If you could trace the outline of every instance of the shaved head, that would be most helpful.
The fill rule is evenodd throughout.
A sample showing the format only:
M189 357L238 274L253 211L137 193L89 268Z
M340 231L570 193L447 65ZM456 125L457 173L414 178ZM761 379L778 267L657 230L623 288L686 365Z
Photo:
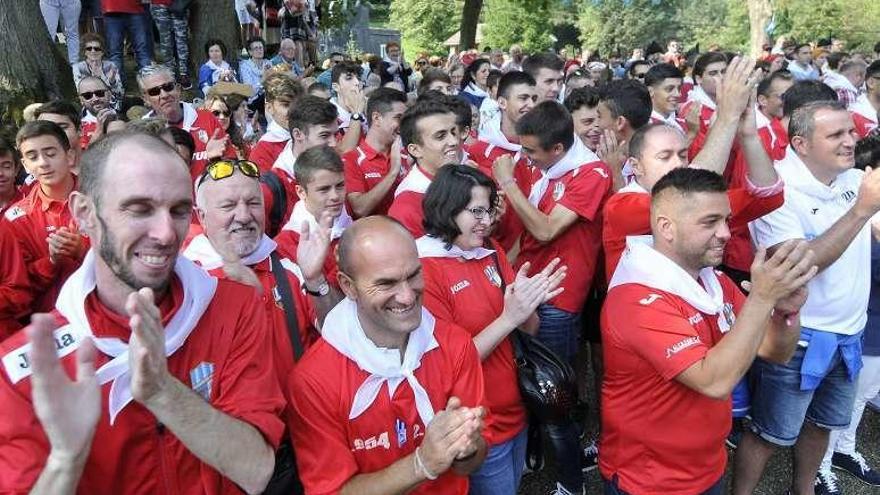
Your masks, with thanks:
M397 246L405 251L411 246L412 250L417 254L413 237L401 224L389 217L381 216L371 216L357 220L347 228L340 239L337 250L338 267L340 271L354 278L358 268L364 263L369 263L374 259L372 255L376 249Z

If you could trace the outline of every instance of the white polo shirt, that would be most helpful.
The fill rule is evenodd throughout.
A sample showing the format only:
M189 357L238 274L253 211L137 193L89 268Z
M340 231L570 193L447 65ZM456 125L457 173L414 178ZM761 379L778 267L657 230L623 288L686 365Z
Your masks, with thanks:
M770 247L790 239L802 239L811 240L821 235L854 206L863 174L862 170L852 169L840 174L829 187L815 178L794 150L789 147L784 159L776 162L776 171L785 183L783 206L750 224L753 241L760 246ZM866 312L870 289L870 226L868 222L836 261L819 274L808 284L809 296L800 313L802 325L817 330L846 335L856 334L864 328L867 318Z

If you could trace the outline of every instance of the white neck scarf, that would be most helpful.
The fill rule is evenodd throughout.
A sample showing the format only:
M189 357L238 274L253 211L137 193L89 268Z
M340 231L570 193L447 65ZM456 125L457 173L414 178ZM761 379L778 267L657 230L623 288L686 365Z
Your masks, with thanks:
M514 153L514 163L518 162L522 155L522 146L519 144L511 143L501 129L501 123L503 116L488 121L486 126L481 128L479 139L487 142L491 145L486 148L485 155L488 158L494 148L497 147Z
M303 222L307 222L310 228L310 232L315 232L319 227L318 222L314 215L307 210L304 201L300 200L295 205L292 212L289 221L283 226L282 230L287 230L296 232L301 234ZM331 239L334 240L342 236L345 229L353 223L353 220L344 207L341 214L335 218L331 230Z
M625 186L616 192L618 193L636 193L651 194L635 180L631 181Z
M128 344L117 338L98 338L94 336L85 311L85 299L96 287L95 265L96 261L94 250L89 250L80 268L73 273L62 286L55 308L66 318L76 334L92 338L97 349L113 358L96 370L97 381L102 385L112 381L109 399L110 424L113 425L118 414L132 401L131 388L131 372L129 366ZM171 356L182 347L188 337L194 329L211 302L217 286L217 279L209 275L189 260L178 256L173 270L183 285L183 302L164 330L166 356Z
M724 308L723 291L714 268L707 267L700 270L699 275L702 285L676 263L653 248L653 241L649 239L632 242L628 239L627 246L616 269L609 285L609 290L617 286L633 283L643 285L678 296L699 311L705 314L719 316L719 326L723 332L730 329L722 313Z
M281 142L285 142L291 140L290 132L279 124L273 120L268 124L266 133L262 136L260 140L274 143Z
M586 164L599 161L598 156L587 148L578 136L575 136L573 145L562 158L548 169L541 171L541 177L533 186L528 199L531 204L537 208L548 188L550 180L555 180L574 170Z
M412 191L417 193L424 194L431 183L431 179L424 173L418 165L414 165L410 170L398 186L394 193L395 197L406 191Z
M286 172L291 178L295 177L294 173L297 156L294 155L293 150L293 139L289 139L281 152L273 164L272 168L280 169Z
M200 234L194 238L183 252L183 256L197 263L205 270L211 270L222 267L224 264L222 256L218 253L210 241L205 234ZM253 266L267 259L278 245L264 233L256 249L250 254L242 258L241 261L245 266Z
M425 235L416 240L416 245L420 258L462 258L467 260L482 259L495 253L495 251L480 247L470 250L464 250L453 244L447 249L447 243L436 237Z
M389 349L377 347L366 335L359 321L357 305L353 300L345 298L327 314L322 331L322 338L341 354L355 362L359 368L371 374L360 386L355 394L348 419L356 419L372 405L378 395L383 384L387 382L389 398L393 397L397 387L405 380L413 390L417 411L424 425L428 426L434 415L434 410L427 392L413 374L420 367L422 358L425 354L439 346L434 336L435 319L425 308L421 308L421 324L409 336L402 364L399 349Z
M689 101L695 101L706 107L710 108L712 111L716 110L716 104L702 88L701 86L694 86L689 93L688 98Z
M468 93L476 97L481 98L485 98L489 96L487 92L479 87L474 82L470 82L464 90L464 92Z

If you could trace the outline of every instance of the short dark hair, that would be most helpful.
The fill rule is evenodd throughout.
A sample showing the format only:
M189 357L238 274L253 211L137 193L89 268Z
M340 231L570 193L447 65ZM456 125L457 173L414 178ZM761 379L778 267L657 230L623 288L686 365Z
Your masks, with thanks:
M788 127L788 133L791 138L797 136L809 138L812 137L815 127L815 115L819 110L846 111L846 106L841 102L834 100L820 100L805 103L794 110L791 116Z
M816 81L801 80L803 81L797 81L782 95L784 116L791 116L796 109L811 102L831 100L835 101L839 99L836 91L824 83Z
M331 75L331 83L338 83L343 74L350 74L361 80L362 68L357 63L344 61L336 65L332 68Z
M407 102L407 98L406 94L399 90L393 88L381 87L373 91L370 95L367 104L366 113L368 124L372 126L373 114L378 112L381 116L391 111L395 102L401 103L405 105Z
M635 80L616 80L608 83L599 89L599 100L605 103L614 117L624 116L632 128L637 129L645 125L649 122L652 110L652 104L649 92L644 84Z
M204 50L206 58L209 58L209 51L211 47L216 45L220 48L223 59L227 54L227 47L224 42L220 39L216 38L211 38L206 41L204 45Z
M880 77L880 60L876 60L867 66L865 78L866 80L875 77Z
M195 142L190 132L177 127L172 126L168 128L175 144L175 145L184 146L189 150L191 156L195 151Z
M487 88L496 87L504 74L502 71L495 69L491 69L487 78L486 84Z
M261 37L257 36L251 36L247 41L246 48L250 48L252 44L258 42L262 44L265 49L266 44L265 40Z
M727 55L721 52L710 51L699 55L694 64L693 73L695 77L702 77L709 64L720 62L728 62Z
M684 137L684 135L679 128L670 125L664 122L658 122L656 123L650 123L636 130L630 139L627 152L629 157L641 158L645 143L649 134L653 131L661 128L674 130Z
M543 150L547 150L558 143L562 143L565 150L570 149L575 141L573 119L567 110L560 103L553 101L545 101L540 103L522 117L516 124L516 131L519 136L533 136L537 137Z
M418 122L425 118L436 115L453 114L458 118L454 111L446 104L438 100L434 99L423 100L421 96L419 101L405 112L401 120L400 129L400 134L403 146L407 146L410 144L424 144L418 128ZM435 91L429 91L423 96L433 93L442 94Z
M418 87L417 93L420 96L427 91L431 84L437 81L441 81L451 85L451 79L448 73L443 70L436 68L432 68L425 71Z
M640 59L632 62L631 63L627 71L628 77L631 79L635 79L635 69L640 66L644 65L649 67L651 66L650 62Z
M13 162L14 168L17 170L20 165L20 159L16 147L8 140L4 137L0 135L0 157L11 155Z
M849 58L849 54L844 52L833 52L829 53L826 59L829 69L837 71L844 59Z
M466 67L464 75L461 82L461 89L465 89L469 84L475 81L475 75L483 65L490 65L489 59L484 58L478 58L473 61Z
M306 95L299 98L296 105L291 106L288 115L288 129L292 133L293 129L298 129L305 133L310 126L319 125L328 125L336 121L338 117L338 112L334 104L322 98L311 95Z
M54 122L43 120L37 120L25 123L19 130L16 135L16 145L20 150L23 142L29 139L44 136L51 136L56 138L63 149L66 151L71 148L71 144L64 130Z
M782 80L789 81L793 80L793 76L787 69L781 69L770 74L762 79L757 86L757 94L763 96L767 96L773 83L777 80Z
M652 198L652 205L666 190L673 190L677 192L681 195L688 195L696 193L727 193L727 184L723 177L716 172L698 168L682 167L672 170L662 177L653 187L651 192Z
M873 134L858 141L855 148L855 168L863 170L868 166L875 168L880 164L880 134Z
M564 100L564 105L569 112L572 113L585 106L591 109L597 107L599 102L599 94L596 88L587 86L572 90L568 97Z
M564 67L564 62L560 57L555 54L547 52L539 52L530 55L522 62L522 70L536 79L539 71L544 68L556 71L562 71Z
M497 98L508 98L511 87L518 85L536 86L536 80L529 74L525 72L515 71L506 73L500 78L497 91Z
M424 214L423 225L426 234L439 239L450 245L462 233L455 222L455 217L465 209L471 200L471 191L473 187L486 187L489 192L489 207L494 207L498 197L495 182L480 170L467 165L455 164L448 164L439 169L427 190L422 202Z
M684 76L680 69L669 63L661 63L653 66L649 69L645 75L644 82L645 86L652 87L663 83L664 79L682 79L683 81Z
M35 118L38 119L43 114L55 114L67 117L73 124L76 130L79 131L81 124L81 114L74 104L66 100L59 100L53 100L38 107L34 114Z
M320 170L325 170L336 173L344 174L344 165L338 153L332 148L326 145L322 145L310 148L299 155L296 159L294 167L294 173L297 184L305 188L311 181L315 173Z

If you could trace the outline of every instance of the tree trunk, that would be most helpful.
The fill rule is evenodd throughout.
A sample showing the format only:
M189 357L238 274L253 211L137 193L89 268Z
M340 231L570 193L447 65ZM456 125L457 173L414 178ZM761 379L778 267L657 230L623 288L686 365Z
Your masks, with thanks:
M768 42L769 38L765 30L769 21L772 17L772 7L769 0L747 0L748 9L750 24L750 45L752 57L758 57L762 52L762 46Z
M477 32L477 27L483 3L483 0L465 0L462 13L460 28L460 35L459 50L464 51L475 47L476 36Z
M55 46L46 29L37 0L0 0L0 47L0 118L4 122L14 119L19 121L23 108L32 102L43 102L58 98L71 97L75 94L72 77L72 70L66 59Z
M211 39L220 39L227 45L228 52L224 58L232 67L237 69L241 46L238 18L235 12L235 0L195 0L190 6L189 29L190 61L194 82L198 79L198 68L207 60L204 44Z

